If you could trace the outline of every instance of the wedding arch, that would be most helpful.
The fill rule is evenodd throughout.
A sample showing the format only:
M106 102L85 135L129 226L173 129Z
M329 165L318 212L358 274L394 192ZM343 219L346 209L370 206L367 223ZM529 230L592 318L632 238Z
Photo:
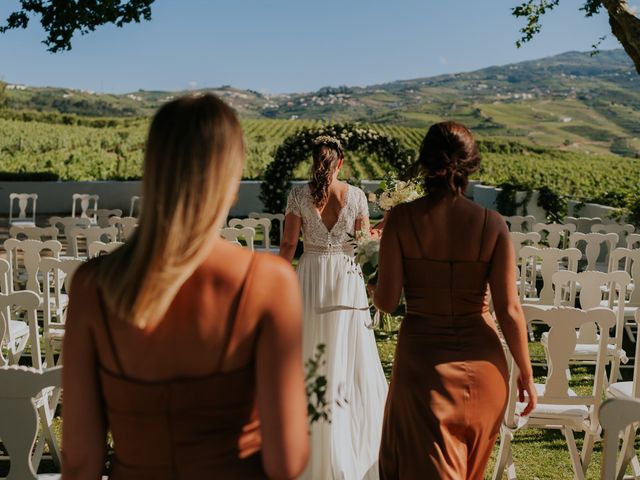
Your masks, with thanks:
M303 128L287 138L283 142L277 149L274 158L265 171L260 197L265 207L265 211L278 213L284 212L286 205L286 196L291 186L291 178L296 167L310 157L314 138L322 135L328 135L339 139L345 151L357 151L365 154L376 155L383 164L390 169L396 171L400 176L408 170L414 159L414 151L404 147L396 138L382 133L374 129L351 123L344 123L325 126Z

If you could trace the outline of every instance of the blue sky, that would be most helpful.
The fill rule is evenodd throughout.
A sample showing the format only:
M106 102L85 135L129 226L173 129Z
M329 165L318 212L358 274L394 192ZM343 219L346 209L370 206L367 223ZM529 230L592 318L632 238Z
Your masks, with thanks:
M609 35L600 48L616 48L620 45L610 33L606 14L587 19L577 10L582 1L566 0L546 18L541 34L520 50L514 46L522 22L511 16L510 9L520 0L326 0L313 2L309 0L155 0L152 21L118 28L107 26L85 36L76 37L71 52L50 54L43 43L44 33L38 21L33 21L27 30L10 32L0 36L0 77L8 82L42 86L58 86L106 92L127 92L139 89L175 90L229 85L274 93L311 91L327 85L363 85L470 70L542 57L572 50L587 50L602 35ZM3 19L18 4L18 0L3 0L0 5L0 15Z

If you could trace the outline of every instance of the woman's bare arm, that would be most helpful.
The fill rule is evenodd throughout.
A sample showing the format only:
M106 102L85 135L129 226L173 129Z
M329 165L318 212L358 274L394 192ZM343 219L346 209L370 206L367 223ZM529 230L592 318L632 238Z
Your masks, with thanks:
M274 258L263 269L264 280L260 282L259 287L267 287L262 295L265 306L265 312L261 321L257 349L257 397L261 423L263 442L262 460L265 472L269 478L287 479L295 478L303 472L308 456L307 401L305 391L302 352L302 308L298 280L292 268L284 262Z
M285 218L283 237L281 240L279 255L290 263L291 263L294 257L300 235L301 227L302 223L301 218L293 213L288 213Z
M389 313L393 312L397 307L399 303L402 291L404 278L402 253L397 226L397 212L392 211L389 215L382 235L380 249L379 259L378 278L373 297L374 304L379 310Z
M99 315L96 288L87 266L82 266L73 277L67 317L63 351L63 385L64 397L63 420L62 479L66 480L83 479L101 479L106 455L106 437L107 425L98 377L98 359L90 322L94 318Z
M526 416L535 406L537 398L533 384L533 376L528 347L527 332L526 324L517 290L516 275L515 254L506 223L500 219L498 236L492 260L489 281L494 308L496 317L513 358L520 371L518 382L520 401L524 400L523 394L526 390L529 397L529 404L524 412Z

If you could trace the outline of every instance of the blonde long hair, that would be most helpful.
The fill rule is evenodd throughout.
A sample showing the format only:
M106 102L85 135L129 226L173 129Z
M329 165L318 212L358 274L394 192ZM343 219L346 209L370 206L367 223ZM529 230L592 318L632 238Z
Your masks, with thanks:
M244 145L241 127L234 111L217 97L207 94L176 99L161 107L151 123L146 148L142 186L144 203L137 231L124 246L102 259L98 268L98 280L108 309L119 318L141 328L153 326L163 318L180 288L202 262L210 250L209 246L225 220L238 188L244 160Z

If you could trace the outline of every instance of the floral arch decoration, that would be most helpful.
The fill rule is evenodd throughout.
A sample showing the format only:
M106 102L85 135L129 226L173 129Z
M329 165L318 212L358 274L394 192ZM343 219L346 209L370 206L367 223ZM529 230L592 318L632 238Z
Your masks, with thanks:
M277 149L273 160L266 169L261 187L260 197L267 212L283 213L285 209L287 193L291 187L291 178L296 167L310 157L314 138L322 135L328 135L339 139L345 151L358 151L366 154L377 155L385 167L396 171L399 177L404 177L413 163L415 155L414 151L403 146L396 138L382 133L374 129L351 123L344 123L327 126L303 128L287 138L283 142Z

